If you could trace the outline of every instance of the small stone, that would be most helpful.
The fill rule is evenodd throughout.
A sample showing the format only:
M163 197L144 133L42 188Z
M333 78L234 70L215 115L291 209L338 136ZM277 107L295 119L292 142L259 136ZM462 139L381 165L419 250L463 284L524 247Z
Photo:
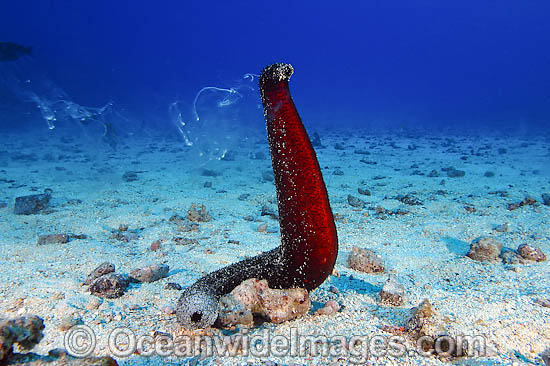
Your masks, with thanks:
M171 239L178 245L198 245L199 243L197 239L188 238L180 237L175 237Z
M272 323L279 324L289 320L295 319L307 314L311 305L308 290L300 288L282 289L273 289L267 288L259 293L260 302L264 310L264 314Z
M110 273L115 272L115 268L114 264L107 262L103 262L90 273L84 283L85 285L89 285L96 279L106 274Z
M89 288L90 293L99 297L106 298L116 298L121 297L129 284L129 279L126 277L119 274L113 273L109 273L95 279L90 285Z
M51 198L50 194L45 193L43 194L30 195L17 197L15 199L14 213L17 215L28 215L35 214L49 207L49 203Z
M307 313L311 305L308 292L306 289L295 288L283 290L277 289L270 289L266 280L258 280L253 278L244 281L229 294L222 297L220 301L220 309L218 321L223 326L232 326L238 324L242 324L248 326L253 324L253 315L257 315L266 318L270 321L278 324L301 316Z
M465 171L459 170L452 168L454 169L447 170L447 176L450 177L454 178L463 177L465 176Z
M348 258L348 266L352 269L362 272L367 273L379 273L384 272L384 266L381 260L381 257L374 252L368 249L359 248L354 246Z
M494 177L495 175L495 173L491 171L486 171L484 174L485 177Z
M518 248L517 250L520 256L525 259L528 260L532 261L541 262L546 260L546 256L545 255L540 248L535 247L528 244L521 244Z
M348 204L353 207L358 208L364 208L366 205L366 203L362 200L354 196L350 195L348 195L347 198Z
M439 172L436 170L434 169L430 171L427 176L430 177L439 177Z
M153 251L157 251L161 249L161 244L160 240L154 240L150 246L150 250Z
M403 306L405 299L405 289L403 285L398 282L391 276L386 282L382 288L380 295L380 301L382 304L394 306Z
M474 260L481 261L496 262L500 253L502 245L491 238L486 237L476 239L471 243L469 251L466 256Z
M314 314L315 315L331 315L338 312L341 308L339 304L335 301L334 300L330 300L325 304L323 308L318 309Z
M334 286L330 286L329 288L329 292L336 294L340 293L339 292L338 288Z
M264 205L261 210L261 216L269 216L274 219L277 219L278 217L277 213L273 209L269 207Z
M54 244L61 244L68 243L69 241L69 235L65 234L50 234L46 235L42 235L38 238L37 245Z
M395 199L407 205L421 205L423 204L422 201L413 195L411 194L408 194L404 195L399 195L395 197Z
M503 261L504 264L512 264L510 265L519 264L525 264L526 260L519 255L515 250L508 248L502 248L501 252L499 256Z
M543 204L547 206L550 206L550 193L543 193L542 196Z
M313 146L315 147L324 148L324 147L321 141L319 134L316 132L314 132L311 137L311 141Z
M510 211L511 211L515 210L519 208L519 204L513 203L511 203L507 205L507 209Z
M8 320L0 319L0 364L4 364L8 357L12 356L13 350L13 345L16 344L21 348L25 350L32 349L35 345L39 343L43 336L42 332L45 328L43 319L37 316L26 316ZM18 363L10 363L11 364L20 364Z
M538 305L544 307L550 308L550 299L539 298L534 302Z
M156 281L162 278L167 277L169 270L169 266L164 264L154 264L149 266L131 271L129 276L131 280L134 280L138 282L148 282L148 283Z
M77 325L79 325L83 324L83 320L79 317L74 314L67 314L63 315L60 323L59 328L62 331L66 331Z
M537 203L538 202L534 199L530 197L525 197L519 204L519 206L524 206L533 205Z
M362 195L369 196L371 196L371 194L370 190L361 188L358 188L358 193Z
M468 205L466 206L464 206L464 208L467 212L471 213L475 213L477 210L474 206Z
M99 308L100 305L101 307L102 302L103 301L96 297L93 297L85 306L87 310L95 310Z
M138 180L138 176L136 172L132 171L128 171L123 174L122 179L126 182L131 182L136 181Z
M411 315L405 325L405 330L411 334L420 336L427 333L424 328L428 325L428 320L433 317L434 311L431 304L429 300L425 299L416 307L411 309Z
M194 222L208 222L212 220L212 218L208 213L205 206L203 205L199 205L193 204L189 210L188 209L187 218L188 220Z
M173 282L169 282L165 285L165 289L171 290L175 290L180 291L182 290L182 286L180 284Z

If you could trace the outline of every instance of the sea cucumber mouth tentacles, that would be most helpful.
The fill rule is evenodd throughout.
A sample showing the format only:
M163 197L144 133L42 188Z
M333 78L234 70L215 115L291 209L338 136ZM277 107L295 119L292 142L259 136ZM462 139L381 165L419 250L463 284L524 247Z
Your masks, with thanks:
M259 81L277 194L281 235L281 245L275 249L230 265L207 275L185 290L178 301L176 313L177 319L185 328L192 329L203 328L214 324L218 314L218 301L221 296L229 292L243 281L250 278L266 279L271 288L285 288L300 287L311 290L319 286L332 272L337 257L338 245L337 234L332 212L319 164L315 152L290 94L288 82L293 72L292 65L277 63L266 67L261 74Z

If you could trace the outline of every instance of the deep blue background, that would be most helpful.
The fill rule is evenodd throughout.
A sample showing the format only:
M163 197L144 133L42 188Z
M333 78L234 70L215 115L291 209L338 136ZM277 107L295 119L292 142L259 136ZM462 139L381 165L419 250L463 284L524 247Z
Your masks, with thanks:
M452 2L437 0L398 1L191 1L96 1L23 0L3 3L0 15L0 39L34 46L34 60L46 69L51 79L81 105L101 105L111 98L133 118L151 119L155 114L159 120L166 118L167 105L177 97L189 103L200 88L207 85L229 87L246 72L259 73L265 64L281 61L292 63L296 70L291 85L293 95L304 120L309 124L359 125L377 121L398 125L432 124L462 126L486 124L493 127L523 125L540 128L550 124L550 1L466 1Z

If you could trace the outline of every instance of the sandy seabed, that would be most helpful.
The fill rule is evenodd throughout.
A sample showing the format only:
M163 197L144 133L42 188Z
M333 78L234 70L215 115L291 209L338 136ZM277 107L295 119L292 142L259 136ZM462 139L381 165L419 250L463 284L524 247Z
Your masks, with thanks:
M482 263L465 256L473 239L490 236L507 248L515 249L526 242L550 255L550 207L542 204L541 194L550 192L550 138L542 136L528 137L509 135L402 133L370 134L366 132L344 130L336 132L319 131L324 147L316 148L336 219L340 245L335 274L311 294L314 309L305 317L278 325L265 323L244 332L250 337L264 335L291 338L325 336L332 340L356 336L368 340L376 336L387 339L393 335L386 330L400 327L407 321L411 309L427 298L437 312L437 334L481 336L486 342L485 356L459 358L453 362L466 365L502 365L543 363L540 356L550 345L550 308L538 304L550 296L550 261L526 264ZM46 321L45 337L33 351L44 354L54 347L65 347L64 338L70 325L77 322L90 326L97 340L95 355L109 355L108 340L112 330L125 326L138 337L172 334L185 335L167 309L175 306L180 291L164 288L169 281L188 286L207 272L279 245L278 220L261 215L263 206L277 210L267 143L260 137L233 149L226 160L202 160L176 140L159 137L129 138L115 150L82 147L77 137L52 135L1 135L0 144L0 312L6 319L22 315L38 315ZM353 363L353 355L311 355L281 351L265 354L241 351L232 357L137 355L115 357L120 365L336 365ZM170 266L169 276L156 282L131 285L120 299L99 299L87 292L82 283L90 272L105 260L115 264L118 273L126 274L135 268L162 262ZM353 246L370 249L379 254L387 270L381 274L364 274L348 268L347 258ZM371 355L358 363L372 365L440 365L448 362L410 350L403 356ZM18 196L40 193L49 188L53 191L50 208L36 215L14 215L14 199ZM181 232L169 219L175 214L185 217L192 204L205 205L213 220L199 223L199 231ZM400 307L380 306L378 293L390 274L406 287L406 303ZM84 234L86 239L71 239L67 244L36 244L40 235L61 233ZM334 299L343 307L338 313L328 316L313 316L313 310ZM407 210L407 215L377 215L375 207ZM509 211L508 204L520 202L530 196L539 202ZM113 235L121 225L128 225L127 241L120 241ZM408 194L420 200L420 205L408 205L395 198ZM351 206L347 200L350 194L366 202L364 209ZM464 177L448 177L445 168L451 166L466 173ZM129 171L135 172L138 180L126 181L122 176ZM218 338L238 331L207 331ZM197 239L189 244L177 244L175 237ZM508 232L494 231L495 226L507 223ZM151 251L153 241L160 241L160 250ZM370 190L371 196L358 194L358 188Z

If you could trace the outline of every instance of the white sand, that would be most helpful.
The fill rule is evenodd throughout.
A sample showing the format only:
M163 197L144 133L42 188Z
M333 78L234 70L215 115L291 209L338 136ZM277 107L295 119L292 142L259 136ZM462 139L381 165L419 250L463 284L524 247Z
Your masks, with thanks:
M464 256L473 238L491 235L505 247L514 248L527 241L550 255L550 207L541 205L541 193L550 193L549 139L481 135L427 136L371 135L355 131L321 134L325 149L316 149L324 174L334 213L343 217L337 222L340 250L336 268L340 276L333 276L310 295L316 308L333 298L345 307L334 316L307 317L279 325L265 324L249 332L256 335L268 328L271 334L288 334L293 327L300 335L391 336L380 327L403 325L411 309L427 297L437 310L441 334L485 335L488 343L489 357L462 359L463 364L480 365L540 362L539 354L550 347L550 309L534 304L537 298L550 298L550 262L514 266L476 262ZM279 234L256 231L263 222L271 229L278 229L278 222L260 214L262 204L276 209L274 185L263 181L260 173L271 170L270 160L251 160L248 155L255 150L267 153L267 144L243 144L233 161L212 161L204 166L223 174L216 177L201 176L201 160L180 148L181 142L160 138L131 138L115 152L92 152L88 146L80 147L77 141L63 143L57 135L45 136L0 136L0 151L35 153L39 160L27 162L14 161L0 153L0 201L8 204L0 210L0 313L7 318L31 313L45 318L45 338L34 351L45 354L54 347L63 347L64 332L59 328L67 318L78 317L96 333L99 345L105 345L110 330L125 325L140 335L148 335L155 331L181 333L173 316L162 312L163 305L175 305L179 292L163 288L168 281L188 286L205 273L279 245ZM86 309L96 300L81 284L89 272L105 260L115 264L119 273L129 273L133 268L153 263L167 263L171 270L168 278L150 284L132 285L120 299L103 300L98 309ZM408 290L406 305L398 309L377 305L377 295L388 274L372 275L359 273L347 268L347 257L353 245L379 252L387 268ZM167 358L134 356L117 359L120 365L213 365L270 364L252 356L224 358ZM14 197L41 192L47 187L53 190L52 213L17 217L13 213ZM185 216L192 203L204 204L214 220L200 224L200 233L179 233L168 219L174 214ZM411 213L379 220L372 209L355 209L346 202L348 193L386 209L404 208ZM404 358L372 357L366 365L438 365L446 362L413 354ZM349 359L314 357L271 357L267 359L283 364L312 365L347 364ZM87 234L88 238L63 244L37 246L38 235L53 233ZM126 223L138 236L126 243L110 239L111 232ZM392 197L413 192L424 204L420 206L406 206ZM539 204L508 211L507 203L518 203L528 195L538 200ZM467 172L464 178L448 178L440 169L451 165ZM175 236L199 239L199 246L175 245L171 239ZM137 182L123 182L124 171L139 171ZM148 249L154 240L163 240L161 251L152 252ZM509 223L509 232L499 233L492 230L495 225ZM372 197L358 195L357 187L369 188ZM434 168L442 175L435 179L425 176ZM413 163L426 175L411 175ZM506 189L509 198L488 193ZM468 213L463 206L474 205L478 212ZM370 151L371 155L354 154L355 149ZM96 348L96 355L109 354L107 349ZM363 158L378 163L370 166L359 161ZM483 177L486 170L495 171L495 177ZM336 142L343 143L345 150L333 149ZM53 161L42 160L45 153L53 155ZM237 199L243 193L251 194L246 201ZM66 204L71 199L81 199L81 204ZM345 175L332 175L338 166ZM333 285L340 291L337 295L328 290ZM203 188L205 181L212 181L212 188ZM501 155L496 150L501 147L508 151ZM252 222L244 219L248 214L256 219ZM484 155L471 155L471 149ZM408 144L419 148L409 151Z

